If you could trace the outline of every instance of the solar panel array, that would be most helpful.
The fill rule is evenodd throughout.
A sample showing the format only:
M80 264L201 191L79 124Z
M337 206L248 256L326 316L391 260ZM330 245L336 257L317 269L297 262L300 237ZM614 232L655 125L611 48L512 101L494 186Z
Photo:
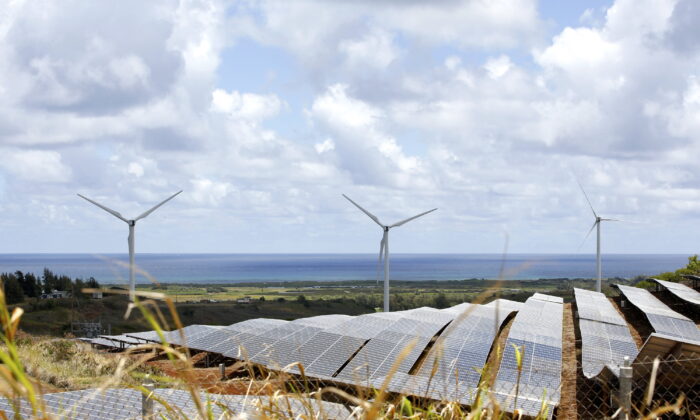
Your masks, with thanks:
M499 299L494 300L483 306L494 306L500 308L506 309L512 312L516 312L521 309L524 304L522 302L518 302L505 299Z
M384 377L389 373L402 352L408 351L395 371L407 374L433 337L447 324L453 319L454 314L430 308L421 308L409 311L397 312L401 316L381 331L362 348L342 370L337 376L338 380L353 383L360 383L367 380L371 381Z
M160 337L156 331L144 331L146 332L128 333L124 335L134 338L142 342L160 342Z
M357 316L328 329L321 331L299 347L298 352L300 357L298 361L303 365L307 374L319 377L332 377L366 342L375 337L399 317L395 311L391 313L376 313ZM292 372L299 372L293 368Z
M665 281L657 279L652 279L656 282L661 285L665 288L670 292L682 300L688 303L691 303L696 305L700 305L700 292L697 291L683 284L674 282Z
M700 331L693 321L669 308L654 296L647 290L639 288L620 285L616 285L625 298L645 314L655 331L667 335L679 337L690 340L700 341Z
M575 288L574 293L577 306L582 343L582 352L581 356L583 372L586 377L592 378L598 375L606 365L618 377L620 368L625 356L629 356L632 361L638 351L625 320L615 309L606 296L602 293Z
M562 333L563 305L559 298L540 294L535 294L526 301L524 306L518 313L511 327L506 343L497 377L493 387L494 396L505 410L512 411L519 407L526 415L535 415L540 411L543 399L550 406L559 405L562 358ZM519 375L515 351L513 346L517 346L522 353L522 369ZM515 407L515 399L516 386L518 390L517 397L517 407Z
M142 392L132 389L118 389L96 390L88 390L64 392L43 395L46 410L44 414L61 418L72 418L90 420L115 420L141 418ZM260 396L225 395L202 393L198 397L215 418L220 418L225 409L229 414L246 414L254 416L262 414L265 406L270 406L270 397ZM348 419L352 414L347 408L340 404L310 399L301 399L295 395L278 400L277 405L291 418L302 416L309 418L317 418L321 412L325 418ZM153 413L182 418L201 418L191 394L187 391L171 389L156 389L154 392ZM27 401L19 400L19 407L14 407L9 399L0 398L0 410L8 418L13 418L15 411L23 418L33 418L31 407ZM170 412L157 400L164 400L171 408Z
M301 356L300 347L321 331L331 328L352 318L351 316L343 315L325 315L300 319L292 321L293 327L286 329L286 334L276 333L263 338L275 337L279 337L277 340L265 343L264 348L255 354L249 353L251 361L276 369L280 369L299 360ZM241 345L245 346L246 342Z
M219 353L230 357L234 357L238 356L239 348L242 340L247 337L249 333L255 333L260 334L285 324L286 325L289 321L261 318L256 318L230 325L207 333L199 336L188 344L189 348L215 353Z
M471 404L471 390L478 384L480 377L476 370L484 365L499 327L506 316L524 304L505 300L500 300L484 306L465 303L442 310L424 308L388 313L374 313L352 317L344 315L327 315L288 321L258 318L226 326L191 325L178 331L165 332L165 337L170 343L238 359L247 359L278 371L295 362L302 364L307 376L347 383L364 383L368 386L380 387L406 347L412 346L395 370L389 390L416 394L427 390L430 373L427 362L418 370L419 360L433 340L442 332L446 345L439 347L447 354L438 358L435 345L427 356L431 363L440 359L439 378L443 393L431 391L431 398L444 398L444 388L448 387L452 399ZM160 341L154 331L129 334L129 339L135 342ZM452 328L444 328L456 318L460 318L466 310L471 315ZM286 369L293 373L301 372L294 365ZM459 379L459 386L453 386L455 377ZM459 390L469 388L468 392L463 393Z
M111 348L116 349L126 349L138 345L142 343L142 341L136 339L125 335L103 335L90 341L92 345Z
M511 305L487 306L474 305L457 310L456 317L439 337L426 357L415 376L394 380L388 388L394 391L429 397L440 400L459 401L464 404L471 404L481 377L480 371L485 365L495 338L503 322L512 310L505 307Z
M215 330L223 328L224 327L219 326L199 325L195 324L183 328L179 330L175 330L165 333L165 337L167 342L173 345L184 346L188 346L190 342L194 341L198 338Z

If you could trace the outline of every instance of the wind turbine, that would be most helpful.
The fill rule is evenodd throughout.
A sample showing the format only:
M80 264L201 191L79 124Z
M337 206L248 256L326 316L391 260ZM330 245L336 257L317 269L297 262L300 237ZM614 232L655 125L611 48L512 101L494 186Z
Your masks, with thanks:
M584 239L584 243L594 228L597 230L597 255L596 259L597 267L597 272L596 291L601 292L602 275L601 260L601 223L604 221L622 221L617 219L603 218L598 215L594 209L586 193L581 184L577 181L580 188L584 195L595 218L594 223Z
M129 293L130 301L133 302L135 297L134 260L134 245L135 225L137 221L146 217L170 200L182 192L182 189L150 209L133 219L128 219L124 217L119 213L80 194L77 195L98 207L106 211L121 220L127 223L129 227L128 243L129 251Z
M384 296L383 300L384 312L389 312L389 248L388 244L389 238L389 231L391 228L398 227L408 222L437 210L437 208L424 212L414 216L395 223L391 225L383 225L380 220L344 194L342 194L343 196L382 228L383 234L380 242L379 263L382 263L382 253L384 258Z

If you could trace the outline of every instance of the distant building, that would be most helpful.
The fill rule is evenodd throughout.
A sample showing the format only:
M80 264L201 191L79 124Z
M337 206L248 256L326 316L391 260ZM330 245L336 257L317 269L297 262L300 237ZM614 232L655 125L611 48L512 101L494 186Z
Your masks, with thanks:
M41 299L52 299L65 298L70 297L70 292L66 291L61 291L53 289L50 293L45 293L40 296Z
M245 296L245 297L237 299L236 303L246 304L250 304L252 300L249 296Z
M94 299L102 299L103 297L103 292L101 291L96 291L91 293L91 298Z

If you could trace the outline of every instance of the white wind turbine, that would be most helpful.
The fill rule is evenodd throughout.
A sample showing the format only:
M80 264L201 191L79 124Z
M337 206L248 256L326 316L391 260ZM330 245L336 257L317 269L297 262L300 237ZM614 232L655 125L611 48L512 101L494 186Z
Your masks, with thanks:
M597 272L596 291L601 292L602 275L601 260L601 229L600 229L602 221L622 221L617 219L603 218L598 215L594 209L586 193L581 184L577 182L587 201L595 218L594 223L591 228L588 232L584 239L584 243L589 236L595 227L597 231L597 255L596 259L597 267Z
M380 264L382 260L382 253L384 260L384 296L383 300L384 312L390 312L389 303L389 248L388 244L389 238L389 230L392 228L397 227L417 218L437 210L437 208L424 212L414 216L395 223L391 225L385 225L375 216L363 208L343 193L343 197L344 197L364 213L382 228L383 234L380 244L379 259Z
M182 192L182 189L150 209L133 219L128 219L124 217L118 212L96 202L80 194L76 194L82 198L106 211L121 220L127 223L129 227L128 243L129 251L129 293L130 301L133 302L135 297L134 260L134 243L135 225L137 221L146 217L164 204L169 201Z

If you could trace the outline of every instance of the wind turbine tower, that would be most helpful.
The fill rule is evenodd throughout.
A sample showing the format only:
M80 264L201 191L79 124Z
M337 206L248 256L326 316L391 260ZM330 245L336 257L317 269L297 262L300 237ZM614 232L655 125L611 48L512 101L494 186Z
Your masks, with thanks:
M129 251L129 297L131 302L134 302L135 294L135 282L134 271L135 267L134 263L135 241L135 226L137 221L146 217L164 204L169 201L182 192L182 189L150 209L133 219L127 219L118 212L107 207L80 194L77 195L121 220L127 223L129 227L128 243Z
M375 216L363 208L358 204L344 194L342 194L344 197L376 223L379 225L383 232L382 238L380 242L379 263L381 263L383 257L384 265L384 295L383 300L384 312L390 312L389 302L390 304L389 295L389 229L400 226L410 221L437 210L437 208L432 209L414 216L395 223L391 225L385 225Z
M597 251L596 258L597 272L596 291L601 292L602 275L601 258L601 223L605 221L622 221L617 219L603 218L598 215L594 209L585 191L580 183L578 183L580 188L584 195L594 216L595 220L594 223L584 239L584 242L593 230L595 227L597 234L597 245L596 247Z

